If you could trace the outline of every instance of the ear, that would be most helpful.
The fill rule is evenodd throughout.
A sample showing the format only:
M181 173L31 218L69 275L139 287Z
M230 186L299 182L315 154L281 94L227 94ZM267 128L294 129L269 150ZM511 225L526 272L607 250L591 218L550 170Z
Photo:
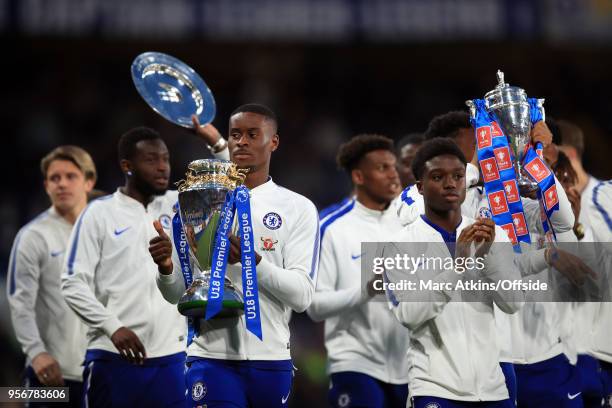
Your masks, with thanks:
M270 151L273 152L278 149L279 143L279 137L278 133L276 133L271 137L270 146L271 146Z
M125 159L121 159L120 162L120 167L122 172L125 176L128 172L128 171L132 171L132 166L130 161Z
M419 180L417 180L416 183L417 188L419 193L422 195L423 195L423 185L421 181Z
M364 177L362 171L358 169L353 169L351 172L351 179L354 185L357 186L363 185L364 181Z
M87 193L90 193L92 190L95 184L95 180L91 179L86 179L85 182L85 189Z

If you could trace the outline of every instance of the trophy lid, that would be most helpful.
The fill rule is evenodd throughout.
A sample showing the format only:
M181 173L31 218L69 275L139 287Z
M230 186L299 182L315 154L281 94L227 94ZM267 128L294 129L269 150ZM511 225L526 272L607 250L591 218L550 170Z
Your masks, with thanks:
M485 94L485 103L488 110L498 109L504 106L516 104L527 104L527 93L521 88L507 84L504 80L504 75L503 71L499 70L497 72L498 85L493 89Z
M230 189L234 189L239 185L243 184L249 169L238 169L234 163L228 160L216 159L199 159L189 163L186 175L186 179L180 180L177 184L179 193L189 190L215 186L221 188Z

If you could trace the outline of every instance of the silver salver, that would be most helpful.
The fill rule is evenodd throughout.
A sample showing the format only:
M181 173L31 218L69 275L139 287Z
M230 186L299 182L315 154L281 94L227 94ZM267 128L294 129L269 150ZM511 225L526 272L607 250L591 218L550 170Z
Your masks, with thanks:
M216 111L215 101L211 91L204 81L193 69L183 62L169 55L157 52L147 52L137 56L133 62L131 68L132 78L138 92L151 108L169 121L186 128L193 128L191 116L196 114L201 125L209 124L214 119Z

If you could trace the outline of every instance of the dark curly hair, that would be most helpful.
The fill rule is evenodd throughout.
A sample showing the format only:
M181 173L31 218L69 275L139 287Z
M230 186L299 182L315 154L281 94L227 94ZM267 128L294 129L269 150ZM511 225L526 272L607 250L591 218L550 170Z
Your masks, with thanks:
M464 111L451 111L435 117L431 120L427 129L424 134L424 139L427 140L439 137L453 138L457 136L459 130L469 128L471 127L470 119L468 113Z
M394 153L394 145L393 140L385 136L377 134L362 134L355 136L340 146L336 159L338 166L349 173L358 166L362 158L369 152L377 150L386 150Z
M413 174L417 180L421 180L425 167L426 162L437 156L446 155L451 155L456 156L465 166L467 163L466 158L456 143L447 138L439 137L427 141L423 144L413 160L411 166Z

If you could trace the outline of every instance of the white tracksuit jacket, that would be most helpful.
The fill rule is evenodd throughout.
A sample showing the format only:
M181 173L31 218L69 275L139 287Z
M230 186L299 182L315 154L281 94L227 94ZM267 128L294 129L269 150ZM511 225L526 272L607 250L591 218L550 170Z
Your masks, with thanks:
M41 352L48 352L58 361L63 377L68 380L82 381L82 363L85 355L86 339L86 327L68 306L61 293L60 278L69 238L73 226L63 218L51 207L21 229L15 239L9 263L7 291L13 326L18 340L26 357L26 364L31 364L32 359Z
M399 321L411 330L410 334L411 342L408 351L409 369L409 388L411 396L432 396L462 401L495 401L507 399L508 395L503 374L499 365L500 350L496 340L496 327L493 302L449 302L458 292L437 291L431 294L429 301L415 302L396 302L397 297L392 291L388 291L388 296L393 306L392 310ZM485 262L485 269L481 272L484 279L520 279L520 274L513 261L514 255L507 236L500 227L496 227L495 245L491 249ZM451 257L439 232L420 218L389 239L390 242L439 243L434 246L429 246L423 251L426 257ZM415 274L420 279L433 279L455 283L460 277L454 270L418 270ZM505 313L515 313L522 305L522 294L501 294L495 302ZM406 271L386 270L390 282L399 282ZM465 215L456 232L457 237L464 228L475 221ZM385 256L394 257L393 248L385 249Z
M369 298L361 272L361 264L373 256L376 251L371 254L362 253L361 242L385 242L402 228L392 206L383 211L368 209L355 199L351 201L321 221L321 255L316 291L308 313L314 321L325 321L325 344L328 356L327 370L329 374L346 371L361 372L386 383L403 384L408 383L408 361L405 355L409 345L409 332L393 316L383 295L376 299Z
M177 191L169 191L157 197L145 208L141 203L117 190L114 194L93 201L81 214L71 234L62 281L62 292L69 305L89 327L87 348L119 353L109 338L121 325L133 330L142 342L149 358L165 356L186 351L186 319L178 313L176 307L165 301L156 286L157 266L153 261L148 251L148 240L158 235L153 226L153 220L160 220L167 234L171 234L172 207L177 202Z

